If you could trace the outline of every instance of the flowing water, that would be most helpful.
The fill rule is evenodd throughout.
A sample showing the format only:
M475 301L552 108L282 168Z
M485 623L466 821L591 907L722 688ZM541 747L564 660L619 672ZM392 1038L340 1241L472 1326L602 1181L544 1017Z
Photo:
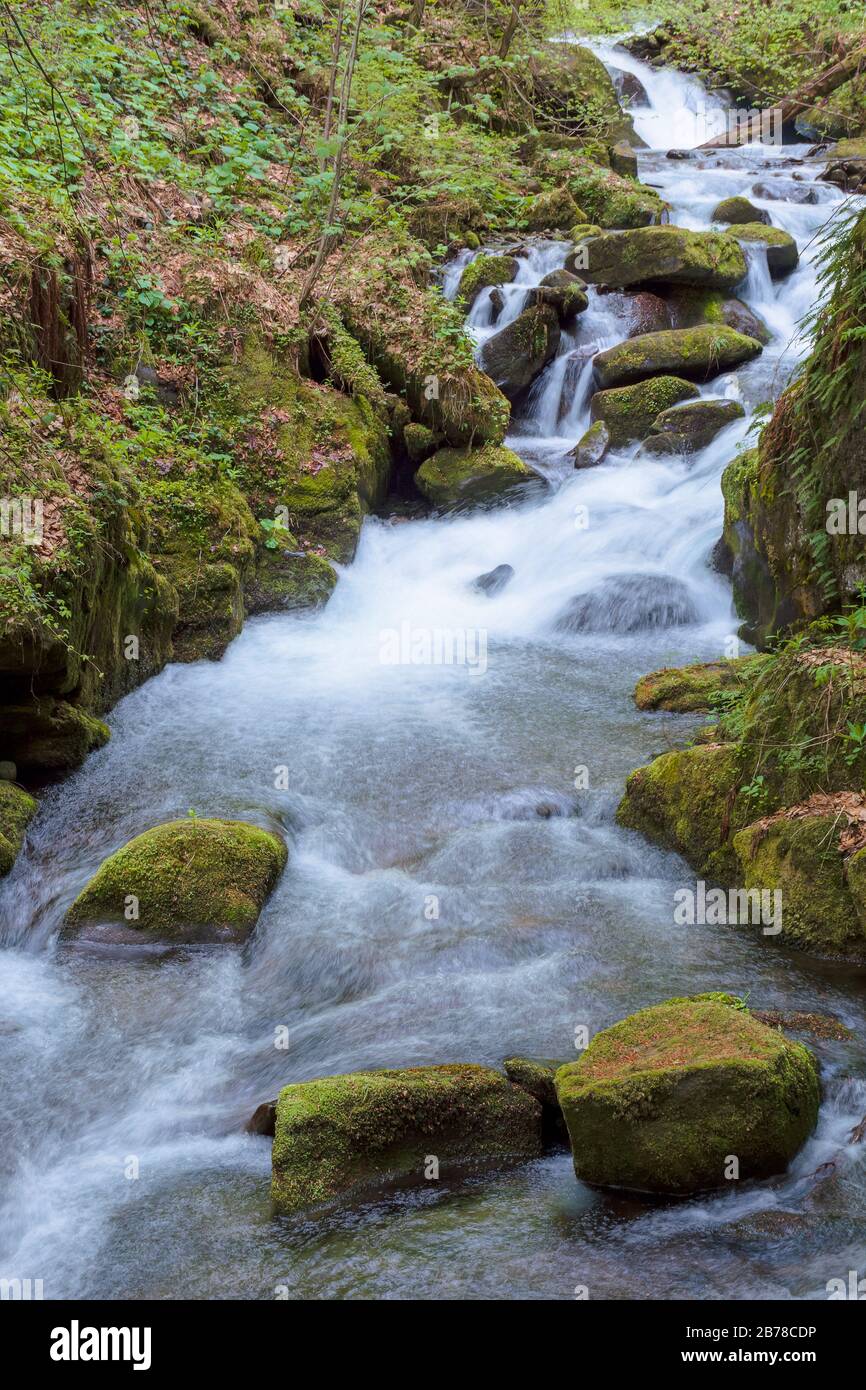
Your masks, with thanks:
M630 695L637 676L658 666L720 656L736 626L728 585L707 564L723 518L718 476L747 431L735 423L695 459L639 460L632 448L577 474L566 455L587 425L592 352L625 336L615 313L597 293L537 385L509 440L552 484L508 509L397 524L371 519L324 613L253 620L219 663L170 667L113 710L111 743L45 798L25 854L0 890L3 925L0 1276L43 1278L46 1297L270 1297L569 1298L580 1284L595 1298L823 1297L826 1281L862 1264L866 1164L844 1137L866 1111L864 974L789 953L755 929L674 925L673 892L695 880L682 860L615 826L614 810L628 771L686 735L689 719L636 712ZM785 1177L689 1202L660 1206L594 1192L576 1183L566 1152L489 1176L390 1194L362 1208L309 1220L275 1220L268 1203L270 1141L242 1132L250 1112L287 1082L360 1068L454 1061L498 1062L512 1053L572 1057L575 1025L595 1030L669 995L721 988L748 995L754 1006L834 1011L856 1031L852 1043L818 1043L826 1086L818 1131ZM104 857L139 831L190 810L278 827L290 839L290 863L247 947L110 948L61 937L61 915ZM774 340L756 362L701 389L754 404L779 391L805 349L796 324L815 298L815 237L842 200L803 160L805 149L756 147L672 162L665 148L697 145L706 95L694 80L660 74L601 43L600 55L641 75L651 102L635 123L651 148L641 154L641 175L672 203L672 221L702 229L718 199L762 185L816 198L808 203L754 197L801 244L800 270L774 286L757 251L743 294L771 327ZM465 664L383 664L383 641L437 629L467 639ZM564 261L564 244L526 248L497 325L519 312L527 288ZM493 598L472 588L473 578L503 562L514 567L514 579ZM493 329L487 302L477 304L470 325L479 342ZM557 621L578 595L581 620L564 630ZM831 1156L838 1164L826 1182L808 1176ZM453 293L464 257L445 271L446 292ZM288 767L290 791L277 790L279 768Z

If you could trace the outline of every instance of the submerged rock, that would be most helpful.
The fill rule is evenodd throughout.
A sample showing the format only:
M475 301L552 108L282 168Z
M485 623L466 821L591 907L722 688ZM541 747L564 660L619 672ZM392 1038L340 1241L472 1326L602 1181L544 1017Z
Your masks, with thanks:
M631 384L652 375L669 374L705 381L760 354L762 347L759 342L724 326L703 325L692 329L669 330L635 337L597 354L594 360L595 375L602 389Z
M391 1181L425 1181L431 1157L437 1161L437 1175L444 1179L491 1164L533 1159L542 1152L542 1108L540 1102L498 1072L482 1066L455 1064L393 1070L365 1071L286 1086L278 1097L273 1152L272 1197L277 1210L289 1214L321 1202L362 1197Z
M165 823L141 834L107 858L68 911L66 922L71 927L117 923L154 935L192 939L243 941L250 933L287 860L287 847L276 835L246 822L192 818Z
M27 826L35 814L38 807L36 800L21 788L9 781L0 780L0 878L6 875L12 867L22 846Z
M559 345L561 329L556 312L548 304L525 309L510 324L485 341L479 356L479 364L506 397L512 400L521 395L554 356Z
M556 621L557 630L573 632L632 632L687 624L697 621L698 611L687 586L681 581L670 576L638 572L610 576L591 590L572 599Z
M615 235L609 233L593 239L589 244L588 264L582 272L588 282L620 288L642 283L685 284L725 291L732 290L745 278L747 271L744 255L733 236L714 232L692 232L672 225L640 228Z
M503 499L518 486L537 480L537 475L514 453L503 446L487 445L477 449L442 449L424 462L415 476L415 483L421 493L437 508L446 509Z
M455 299L459 306L468 313L475 300L484 289L508 283L514 280L519 268L518 262L513 256L482 254L478 256L463 270Z
M676 998L637 1013L597 1035L580 1059L556 1072L556 1090L568 1126L577 1178L591 1184L659 1194L684 1195L725 1187L732 1177L731 1160L737 1160L736 1177L741 1181L768 1178L785 1170L816 1126L820 1096L818 1065L810 1051L757 1021L736 997L728 995L702 995Z
M732 235L742 242L766 247L768 269L773 279L783 278L795 270L799 261L799 254L796 241L790 234L778 228L757 223L738 225L732 229Z
M649 435L642 445L641 454L657 456L694 453L706 447L720 431L736 420L745 417L744 408L737 401L701 400L679 405L664 411L654 421Z
M632 440L645 438L659 413L685 400L696 400L700 394L694 385L675 376L662 375L634 385L596 392L591 398L590 409L592 422L603 421L609 433L611 447L617 448Z
M598 420L587 429L571 453L576 470L595 466L602 462L607 453L610 446L610 434L607 426L602 420Z
M473 582L473 588L486 593L491 597L500 592L510 581L514 576L515 571L511 565L504 563L497 566L492 570L482 574Z
M744 196L734 196L722 200L714 209L711 216L712 221L730 225L739 224L759 223L769 225L771 221L769 213L759 209Z

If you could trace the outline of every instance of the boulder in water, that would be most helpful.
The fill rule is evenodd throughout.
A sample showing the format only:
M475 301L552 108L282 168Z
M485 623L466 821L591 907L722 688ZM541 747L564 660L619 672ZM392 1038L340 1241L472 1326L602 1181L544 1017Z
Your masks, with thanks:
M518 317L485 342L478 357L480 365L508 399L514 400L526 389L554 356L559 344L561 332L557 314L548 304L526 308Z
M683 1195L725 1187L730 1181L732 1155L738 1160L737 1176L741 1181L767 1178L784 1171L816 1126L820 1096L818 1064L809 1049L757 1021L738 998L720 993L673 999L641 1011L596 1035L579 1060L565 1065L555 1074L556 1089L571 1139L576 1177L591 1184L649 1193Z
M783 278L795 270L799 261L799 253L795 239L782 229L757 223L734 226L731 233L740 241L746 242L750 245L761 245L766 247L768 270L773 279Z
M462 273L455 298L458 305L466 312L470 310L475 300L484 289L508 283L514 280L519 268L518 261L512 256L486 254L482 253L467 265Z
M561 187L536 194L531 200L524 217L524 223L528 230L537 232L554 231L563 232L576 223L586 220L585 215L578 206L568 188Z
M607 233L593 239L588 246L587 266L580 273L591 283L617 288L644 283L685 284L725 291L733 289L746 277L747 269L743 252L732 235L715 232L694 232L672 226L647 226L615 235Z
M618 448L635 439L642 440L649 432L653 422L662 411L682 401L699 399L699 392L694 385L677 377L664 375L631 386L596 392L591 399L590 411L592 422L603 421L608 430L611 447Z
M245 1127L245 1132L273 1138L275 1133L276 1109L277 1101L262 1102L256 1109Z
M0 785L0 879L10 871L21 848L27 826L37 811L37 801L21 788L7 780L1 780Z
M415 476L415 483L421 493L439 509L450 509L503 499L516 487L532 481L538 477L514 452L502 446L487 445L477 449L442 449L424 462Z
M542 280L539 286L529 291L529 303L533 305L548 305L554 309L560 323L564 326L572 322L589 305L584 282L575 274L563 268L549 273Z
M389 1182L426 1181L431 1156L437 1160L437 1177L446 1178L505 1161L516 1162L534 1158L542 1152L542 1103L498 1072L483 1066L456 1064L351 1073L286 1086L278 1096L272 1162L272 1198L278 1211L292 1213L315 1204L363 1197Z
M558 630L572 632L632 632L690 624L698 620L698 610L687 586L680 580L668 575L635 572L609 576L592 589L573 598L555 622Z
M574 244L571 250L566 256L563 268L572 273L577 274L581 268L588 264L588 243L593 237L601 235L601 228L594 224L584 223L575 225L569 233Z
M750 668L765 660L761 655L749 656L695 664L679 668L664 668L650 673L638 680L634 693L635 703L640 710L661 710L678 713L695 712L710 712L713 698L721 691L738 689Z
M561 1059L536 1058L516 1056L504 1060L503 1065L506 1075L512 1083L535 1098L542 1105L542 1118L543 1138L546 1143L568 1142L568 1135L555 1087L555 1075L564 1063Z
M587 159L573 157L569 160L567 184L572 194L586 214L586 220L606 229L642 228L661 223L668 214L668 206L655 191L610 169L603 168Z
M473 582L473 588L492 596L500 592L510 581L514 576L515 571L511 565L504 563L497 566L492 570L482 574Z
M762 353L762 344L723 325L715 326L702 325L692 329L669 330L635 337L600 353L594 359L595 375L602 389L631 384L653 375L668 374L705 381Z
M771 221L769 213L759 209L744 196L734 196L722 200L714 209L711 216L712 221L724 224L762 224L769 225Z
M118 923L158 936L173 938L240 941L250 934L287 861L287 847L277 835L246 822L191 818L162 824L134 838L106 860L70 908L66 918L69 927Z
M767 201L783 201L801 205L813 205L818 203L818 195L816 189L810 185L795 181L796 175L788 181L779 179L755 184L752 191L758 197Z
M106 725L79 707L61 699L45 696L26 704L6 706L3 710L3 738L4 750L19 768L34 772L48 770L55 772L66 771L79 765L92 750L101 747L109 741L110 731Z
M705 324L723 324L765 345L770 341L771 333L764 321L743 301L718 291L709 291L686 287L675 287L666 290L664 296L670 315L670 326L676 329L695 327Z
M740 403L732 400L702 400L681 404L664 411L656 419L640 450L641 455L658 456L695 453L707 446L720 431L735 420L744 417L745 411Z
M631 109L638 108L648 108L650 104L646 89L638 76L632 72L614 67L609 70L619 100L622 105Z
M595 466L602 462L610 446L610 434L607 426L602 420L598 420L587 429L571 453L576 470Z

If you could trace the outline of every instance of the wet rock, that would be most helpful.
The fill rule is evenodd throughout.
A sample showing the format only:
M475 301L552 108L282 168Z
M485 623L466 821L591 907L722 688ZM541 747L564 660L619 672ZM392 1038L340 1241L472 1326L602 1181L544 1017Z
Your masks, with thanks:
M432 1155L438 1162L438 1176L443 1179L504 1162L519 1162L539 1156L542 1150L542 1103L498 1072L482 1066L452 1065L360 1072L286 1086L278 1096L272 1162L272 1199L277 1210L289 1214L322 1202L359 1199L394 1181L424 1183Z
M514 320L484 343L479 358L480 365L508 399L514 400L530 385L556 353L560 338L560 325L555 311L548 305L527 308Z
M565 231L575 223L585 221L585 216L566 187L562 187L537 194L531 201L524 218L525 224L530 231L540 232Z
M588 265L581 272L588 282L618 288L650 282L666 284L686 284L725 291L733 289L745 278L747 269L742 250L731 235L715 232L692 232L675 226L651 226L614 234L607 233L590 241L588 252Z
M1 780L0 785L0 878L4 877L11 869L21 848L27 827L38 809L36 800L21 788L7 780Z
M512 451L502 446L487 445L477 449L442 449L423 463L415 476L415 483L421 493L437 508L447 510L505 499L516 488L537 479L537 475Z
M595 466L602 462L610 447L610 434L607 426L602 420L598 420L589 427L571 453L576 470Z
M588 160L572 160L569 166L568 187L581 208L585 210L585 220L606 229L641 228L660 223L667 214L668 206L655 191L609 169L602 168Z
M566 256L564 265L567 271L579 275L580 270L588 264L589 249L588 244L593 237L601 235L601 228L594 224L584 223L575 225L571 230L570 235L574 243L572 249Z
M739 1180L763 1179L784 1171L812 1132L817 1121L820 1087L817 1062L808 1049L758 1022L735 996L716 994L674 999L641 1011L596 1035L580 1059L556 1072L556 1089L571 1139L576 1177L591 1184L659 1194L684 1195L729 1186L731 1155L737 1156Z
M689 150L672 149L666 152L666 158L677 161L684 161L693 157L695 151Z
M699 393L695 385L673 376L660 376L631 386L596 392L592 397L590 407L591 421L604 421L609 434L610 447L618 448L632 440L645 438L649 432L653 422L662 411L682 401L698 399Z
M518 260L511 256L480 254L462 272L455 300L465 313L469 311L478 295L486 288L497 286L513 281L519 270Z
M745 224L732 227L732 235L742 242L746 242L751 245L761 245L766 247L768 268L772 278L777 279L786 276L796 269L799 261L799 255L795 239L788 233L779 228L757 224Z
M722 324L754 339L765 346L771 339L770 330L761 318L747 305L742 301L718 291L708 291L685 287L666 289L664 297L667 304L671 320L670 326L677 329L695 327L705 324Z
M564 1063L562 1059L511 1057L503 1061L504 1072L512 1083L535 1098L542 1106L543 1138L545 1143L568 1142L568 1135L555 1087L555 1074Z
M820 1040L831 1041L848 1041L855 1034L834 1015L802 1011L784 1012L776 1010L753 1010L753 1015L767 1026L789 1032L804 1033Z
M576 275L565 268L551 272L545 276L538 287L531 290L528 296L529 304L537 306L549 305L556 312L559 322L564 326L572 322L589 305L584 282Z
M634 632L689 624L698 621L698 611L687 585L672 576L635 572L610 576L589 591L572 598L555 623L557 630L575 633L588 632Z
M859 157L831 161L824 173L819 176L821 180L834 184L843 191L849 193L863 192L866 187L866 157Z
M597 354L594 360L595 376L602 389L632 384L650 376L664 374L705 381L756 357L763 350L760 343L723 325L713 326L704 325L691 329L671 330L641 335Z
M17 768L15 763L11 761L0 760L0 781L15 781L17 778Z
M706 447L720 431L736 420L745 417L744 407L736 401L699 400L674 407L661 413L653 423L650 433L641 447L640 455L657 456L694 453Z
M791 180L775 180L771 182L761 182L753 186L754 195L766 201L781 201L804 205L816 204L818 200L817 191L810 185L797 182L796 173Z
M485 593L492 597L503 590L514 576L515 571L511 565L504 563L497 566L491 571L481 574L473 583L473 588Z
M404 443L409 459L414 463L419 463L435 451L439 441L435 433L424 425L414 422L409 422L403 428L403 435Z
M770 224L771 220L769 213L759 209L744 196L736 196L723 199L714 209L711 216L712 221L730 225L735 224Z
M663 298L649 291L644 290L619 293L612 296L618 308L620 304L627 323L627 334L629 338L666 330L674 327L670 309Z
M273 1138L275 1133L276 1113L277 1100L273 1100L259 1104L245 1127L245 1132Z
M247 822L193 818L165 823L141 834L107 858L66 914L67 926L76 927L94 923L119 923L153 935L186 939L242 941L250 934L287 861L287 848L279 837Z
M620 104L632 108L646 108L650 105L648 95L644 86L637 75L631 72L616 67L609 69Z
M28 704L6 706L3 710L3 736L4 748L18 767L29 772L44 771L67 771L79 765L91 751L108 743L110 731L104 723L64 700L45 697Z

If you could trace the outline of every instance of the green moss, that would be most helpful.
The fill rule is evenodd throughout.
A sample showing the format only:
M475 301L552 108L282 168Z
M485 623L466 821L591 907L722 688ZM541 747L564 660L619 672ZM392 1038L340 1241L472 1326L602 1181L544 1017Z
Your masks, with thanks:
M286 1086L277 1101L273 1164L272 1198L278 1210L289 1214L313 1204L363 1195L384 1183L396 1179L423 1181L428 1154L436 1157L443 1178L484 1163L526 1160L541 1152L541 1105L497 1072L473 1065L449 1065L361 1072Z
M66 771L78 766L93 749L103 746L110 739L110 731L106 725L77 706L45 696L22 704L6 706L3 710L4 751L20 768L32 773L45 770Z
M536 476L520 458L510 450L500 446L488 445L479 449L466 450L446 449L440 450L422 464L415 476L416 485L426 498L438 508L450 508L504 498L515 487L529 482Z
M606 234L593 240L590 246L589 263L583 274L587 280L617 288L643 283L681 284L723 291L734 289L745 277L747 269L743 252L732 235L713 232L694 232L671 226L645 226L616 235Z
M549 177L563 184L583 211L580 221L606 229L634 229L661 223L667 214L667 206L655 191L642 185L636 181L567 151L551 151L544 157L543 166Z
M587 219L586 215L577 205L569 189L563 187L543 192L534 196L529 202L524 217L524 225L528 230L538 232L563 230L577 223L585 223Z
M704 381L752 359L762 351L761 343L725 326L703 325L692 329L665 330L637 336L597 354L594 363L596 377L603 389L629 384L651 375L668 374Z
M35 814L38 807L36 800L21 788L8 781L0 780L0 879L10 871L21 848L27 826Z
M467 313L475 299L484 289L512 282L517 273L518 263L514 257L488 254L480 254L462 271L455 302Z
M759 656L746 656L727 660L696 664L680 668L664 668L642 677L636 685L634 696L637 707L643 710L660 709L672 712L709 712L714 706L714 699L720 692L742 688L744 678L764 659Z
M798 266L799 256L796 240L783 229L758 223L735 225L731 230L731 235L741 242L757 245L764 245L767 249L767 263L770 274L775 279L791 273Z
M287 860L286 846L277 836L245 822L193 818L165 823L141 834L110 856L71 906L66 921L72 927L94 922L128 922L131 926L170 937L204 929L222 938L242 940L252 929ZM127 917L130 895L137 900L137 916Z
M634 439L644 439L649 432L653 422L662 411L684 400L697 399L700 394L694 385L675 376L662 375L633 385L596 392L591 398L591 417L594 422L602 420L609 430L611 447L618 447Z
M419 463L436 448L436 434L424 425L410 422L404 426L403 435L407 453L412 462Z
M767 1178L785 1169L816 1125L820 1095L817 1063L808 1049L758 1022L734 997L714 995L672 1000L640 1012L597 1035L581 1058L556 1072L556 1088L571 1138L576 1176L592 1184L679 1195L725 1186L732 1156L738 1160L738 1180Z
M727 224L750 224L769 223L769 215L761 212L744 196L734 196L722 200L713 211L711 221Z

